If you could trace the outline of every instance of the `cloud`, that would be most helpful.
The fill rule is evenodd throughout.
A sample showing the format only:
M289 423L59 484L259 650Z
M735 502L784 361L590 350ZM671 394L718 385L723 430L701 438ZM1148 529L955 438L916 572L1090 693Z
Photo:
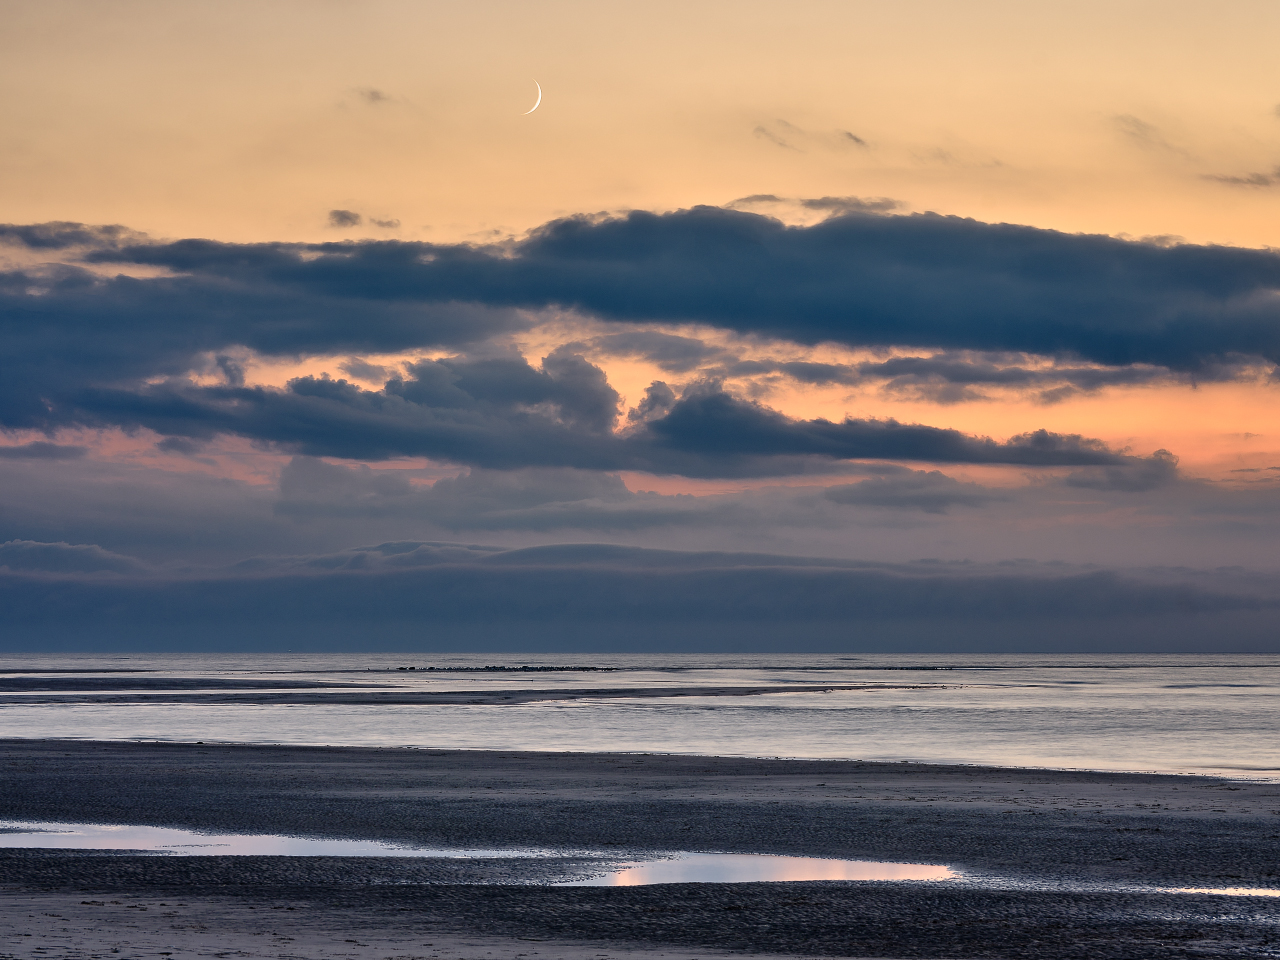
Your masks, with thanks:
M653 381L646 389L641 402L634 408L627 413L628 421L642 423L661 418L667 415L676 402L677 397L673 389L663 381Z
M324 649L509 650L683 651L1032 650L1113 651L1192 649L1223 651L1221 637L1233 637L1226 650L1274 650L1278 616L1277 583L1223 574L1116 572L1024 563L999 566L936 563L882 564L760 554L662 551L589 543L505 550L476 545L401 541L330 554L260 558L211 575L160 578L146 573L112 580L0 574L0 601L6 611L5 649L116 649L127 638L132 650ZM171 627L185 624L179 640Z
M810 456L844 460L865 459L965 463L991 463L1051 466L1078 463L1121 463L1124 459L1095 440L1041 431L1020 435L1003 442L963 434L959 431L898 422L892 419L794 420L764 406L732 397L712 382L688 388L666 416L649 422L653 446L686 455L718 455L725 458L773 456Z
M89 225L72 222L55 222L28 225L0 224L0 243L19 245L35 250L63 250L75 247L92 247L98 250L109 250L120 244L146 241L146 235L119 225Z
M401 225L401 221L398 219L381 219L371 218L371 222L375 225L385 229L398 229Z
M882 380L885 392L942 403L953 403L985 397L973 388L994 387L1030 392L1039 402L1054 403L1076 394L1093 392L1110 386L1128 386L1175 381L1187 382L1191 377L1172 374L1167 368L1142 364L1112 367L1067 362L1029 365L1033 358L977 354L966 352L945 352L928 357L895 357L885 361L870 361L855 366L857 382ZM1196 372L1195 381L1231 380L1244 374L1243 364L1207 364Z
M128 299L164 300L170 310L212 312L249 311L246 322L218 326L237 329L244 344L260 350L323 352L337 339L327 318L335 306L383 306L347 339L414 341L408 330L385 336L391 306L443 309L465 303L481 310L568 308L599 319L636 324L693 322L796 342L1028 353L1116 366L1142 363L1190 371L1245 355L1280 362L1279 254L1271 251L1116 239L926 214L892 216L855 211L800 228L745 211L700 207L667 214L636 212L617 217L575 217L548 223L523 240L489 247L388 241L327 244L223 244L200 240L129 245L97 256L170 269L184 276L113 283L73 272L50 281L15 273L0 279L9 313L34 313L63 330L127 292ZM311 324L288 314L288 345L273 343L260 301L289 298L331 308ZM24 292L40 286L41 304Z
M1070 356L1109 366L1145 363L1190 370L1242 354L1280 361L1280 335L1274 291L1280 287L1280 256L1271 251L1120 240L932 215L886 216L851 212L808 227L788 227L765 216L715 208L696 208L669 214L635 212L616 218L571 218L548 224L521 242L494 248L388 242L290 247L282 244L244 247L197 242L129 248L136 261L252 285L430 303L471 302L493 307L570 308L601 319L633 323L701 323L803 343L830 341L856 346L890 345Z
M328 222L330 227L341 228L353 227L361 224L363 220L362 216L358 213L353 211L340 209L334 209L329 212L328 217Z
M567 468L529 468L518 470L488 470L473 468L457 476L441 478L429 487L412 484L393 471L374 471L363 465L350 467L304 457L294 457L282 472L275 512L280 517L311 523L346 518L425 523L438 529L453 531L547 531L551 530L636 531L679 525L684 528L740 525L756 518L751 506L726 500L632 493L618 475Z
M0 446L0 459L47 460L71 460L83 457L87 451L86 447L73 445L62 445L46 441L34 441L23 444L10 446Z
M1114 117L1113 121L1117 129L1132 142L1146 149L1160 151L1186 157L1186 152L1170 143L1159 128L1133 115L1123 114Z
M407 460L376 466L298 456L273 478L278 458L250 451L249 443L212 440L199 453L222 468L193 470L159 454L109 461L99 455L54 463L22 459L0 460L0 539L93 544L177 572L268 553L329 554L358 543L481 538L485 531L501 531L501 543L512 545L570 539L608 540L657 547L773 550L784 553L905 559L934 556L995 560L1011 556L1127 564L1250 565L1270 570L1280 529L1280 484L1252 482L1267 474L1237 474L1245 481L1215 482L1184 477L1142 492L1107 488L1106 467L1091 469L1087 488L1065 484L1064 471L1004 470L999 485L981 489L925 484L916 471L898 462L779 457L768 461L710 459L713 467L792 469L805 479L681 485L669 493L646 492L673 488L643 475L559 467L449 468ZM908 488L897 505L834 501L823 494L825 485L853 486L865 479L901 480ZM935 494L992 495L990 503L947 503L942 514L922 509ZM886 500L886 485L864 487L847 499ZM1143 459L1128 462L1140 479ZM105 450L120 439L107 434Z
M24 540L11 540L0 544L0 570L62 574L93 574L104 573L133 574L145 572L147 567L135 559L107 551L96 545L39 542Z
M484 468L563 467L719 476L777 476L840 460L895 457L920 462L1122 467L1124 458L1084 439L1034 433L1002 443L921 425L884 421L795 421L717 388L655 395L618 433L618 395L581 350L645 357L678 374L720 364L725 377L777 372L808 383L882 381L888 388L944 400L965 398L984 383L1037 391L1043 400L1109 383L1149 382L1170 372L1184 379L1227 376L1280 359L1280 256L1272 251L1120 240L930 215L884 215L855 209L803 228L744 211L702 207L672 213L568 218L546 225L522 240L489 246L384 241L313 244L229 244L198 240L123 243L110 230L87 260L158 267L165 275L103 277L68 261L53 271L0 273L0 351L9 361L0 386L0 428L55 431L68 426L143 428L194 442L229 433L297 453L344 457L428 456ZM280 389L244 385L243 356L353 356L442 349L472 352L416 364L378 391L317 377L299 377ZM670 330L685 324L711 325L749 336L940 351L855 365L730 360L722 349ZM621 331L551 352L537 368L493 342L530 326L538 310L567 310L624 326ZM35 244L96 236L61 224L13 233L16 242ZM218 368L226 383L200 386L187 375Z
M362 100L371 105L377 105L389 102L392 98L382 91L371 87L365 87L361 88L357 88L356 93Z
M600 336L591 340L589 345L593 350L612 356L639 357L649 361L667 371L681 373L695 369L709 359L721 355L724 350L707 344L700 339L647 330L639 330Z
M753 130L753 134L756 138L765 140L785 149L801 152L806 152L796 143L803 143L811 147L817 147L829 150L841 150L852 149L867 150L872 148L865 139L845 129L839 129L824 131L814 131L803 129L783 119L777 119L769 122L758 124Z
M1280 185L1280 166L1276 166L1270 173L1255 173L1244 175L1204 175L1204 179L1232 186L1263 188Z
M1136 458L1125 464L1087 471L1074 472L1064 480L1070 486L1089 489L1130 492L1145 492L1174 483L1178 478L1178 458L1165 449L1159 449L1149 458Z
M0 378L0 427L50 429L81 416L93 425L105 422L101 412L72 414L67 404L99 387L130 391L143 384L207 368L233 346L267 356L380 353L469 344L528 327L530 321L517 311L454 303L427 304L382 296L376 291L307 289L262 278L237 280L182 270L180 276L143 280L125 276L103 278L69 265L53 275L0 274L0 351L7 359L4 378ZM229 384L236 385L234 359L220 361ZM245 256L229 247L227 256Z
M1167 368L1136 364L1117 368L1067 362L1035 363L1036 358L1023 355L991 354L963 351L946 351L930 356L905 356L848 364L807 361L745 360L729 361L703 369L724 378L755 377L778 374L809 385L849 385L880 384L883 391L899 397L946 404L985 399L987 395L975 388L990 387L1021 391L1044 403L1057 403L1075 394L1093 392L1109 386L1130 386L1150 383L1224 381L1240 378L1253 372L1246 362L1206 366L1193 375L1171 373Z
M757 125L753 130L753 134L756 138L765 140L784 149L799 151L799 148L788 142L779 135L763 125Z
M979 507L1003 498L999 493L975 483L958 481L938 471L912 471L909 475L874 478L851 484L828 487L823 494L826 499L839 504L877 507L902 510L916 510L932 514L944 514L952 506Z
M807 210L823 211L835 215L854 213L887 213L902 207L901 201L885 197L867 198L852 196L829 196L818 198L791 198L768 194L756 194L737 199L725 205L725 209L748 210L763 208L792 206Z
M340 370L359 380L374 382L385 382L393 374L393 369L382 365L372 364L358 357L349 357L338 366Z
M444 358L407 365L407 377L388 380L383 390L367 390L346 381L310 376L292 379L285 388L210 386L173 381L138 389L86 391L76 398L76 419L199 439L228 433L308 455L370 460L414 455L496 470L537 466L616 471L631 470L702 477L773 476L828 470L833 461L865 459L1040 466L1124 465L1130 459L1089 438L1038 431L1000 441L893 419L799 420L729 394L716 382L693 383L672 403L663 385L653 384L628 430L616 431L620 399L600 370L566 346L551 352L536 369L521 356Z
M205 444L182 437L165 437L156 443L156 448L162 452L176 454L184 456L192 456L201 452Z

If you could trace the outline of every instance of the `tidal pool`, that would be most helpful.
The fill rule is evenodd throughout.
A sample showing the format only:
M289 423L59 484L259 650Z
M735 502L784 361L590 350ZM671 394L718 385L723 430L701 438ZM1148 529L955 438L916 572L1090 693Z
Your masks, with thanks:
M228 834L136 825L114 825L43 822L0 821L0 847L114 850L138 850L165 854L222 856L231 855L420 857L497 859L565 856L562 852L543 850L421 847L370 840L315 838L274 835Z
M751 854L672 852L653 860L622 862L616 852L531 849L422 847L381 841L202 832L166 827L19 821L0 821L0 848L144 851L164 855L201 856L350 856L476 859L558 858L569 856L588 861L599 860L597 875L560 881L556 885L593 886L621 886L664 883L835 880L951 880L959 875L946 866Z
M669 883L706 882L719 883L835 880L866 881L917 880L945 880L958 878L959 874L946 866L751 854L705 853L684 853L657 860L634 864L598 877L565 882L566 886L623 886Z
M1268 888L1229 887L1225 888L1176 888L1171 892L1190 894L1198 894L1218 896L1239 896L1280 898L1280 889Z

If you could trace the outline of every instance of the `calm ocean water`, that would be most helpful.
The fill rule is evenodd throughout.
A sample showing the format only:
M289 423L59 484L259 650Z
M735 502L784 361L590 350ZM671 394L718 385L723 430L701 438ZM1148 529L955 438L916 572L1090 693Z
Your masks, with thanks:
M0 737L248 742L528 750L657 752L706 755L907 760L1042 767L1204 773L1280 781L1280 656L679 656L663 655L431 656L335 655L0 656L0 725ZM763 687L804 685L812 691L744 696L651 696L614 699L586 696L507 706L466 704L390 706L328 704L132 703L89 702L131 678L198 691L201 682L321 680L423 690L476 690ZM12 689L15 678L57 677L62 684L89 677L96 685L93 695ZM606 672L425 671L426 667L479 668L490 664L611 668ZM870 684L872 689L823 692L831 684Z

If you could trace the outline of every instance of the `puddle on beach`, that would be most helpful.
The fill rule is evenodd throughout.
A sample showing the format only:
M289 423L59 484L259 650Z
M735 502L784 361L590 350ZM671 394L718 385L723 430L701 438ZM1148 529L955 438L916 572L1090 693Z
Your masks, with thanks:
M1280 889L1262 888L1230 887L1228 888L1176 888L1171 892L1186 894L1196 894L1220 896L1238 896L1259 897L1280 898Z
M837 880L868 881L911 880L947 880L956 878L960 875L946 866L748 854L691 853L674 855L665 859L636 864L600 877L564 882L563 886L624 886L669 883L710 882L720 883Z
M567 856L565 852L549 850L416 847L376 841L310 838L275 835L248 835L201 833L181 829L146 826L0 821L0 848L126 850L190 856L254 855L416 857L462 859L554 858ZM687 882L742 882L828 880L946 880L959 875L944 866L747 854L699 853L672 853L659 860L631 863L592 878L564 881L557 885L614 886ZM575 851L569 856L602 860L601 866L617 867L617 855Z
M0 820L0 848L143 851L172 856L355 856L501 860L570 858L580 861L598 861L597 876L549 882L558 886L618 886L700 882L719 883L799 881L957 881L1002 886L1000 878L968 877L944 865L862 861L755 854L671 852L647 861L625 861L616 852L544 849L421 847L379 841L263 835L206 833L182 829L134 825L112 825ZM1280 889L1239 887L1223 888L1160 888L1123 885L1117 890L1222 896L1280 898Z
M417 847L370 840L311 838L276 835L247 835L207 833L149 826L0 821L0 847L115 850L136 850L181 855L375 856L380 857L423 857L489 859L563 856L563 853L540 850Z

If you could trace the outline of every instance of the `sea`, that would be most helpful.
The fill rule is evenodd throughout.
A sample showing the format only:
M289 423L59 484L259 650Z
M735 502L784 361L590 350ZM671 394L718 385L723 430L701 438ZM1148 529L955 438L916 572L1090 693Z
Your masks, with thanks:
M1047 768L1210 774L1242 779L1280 781L1280 656L1020 655L430 655L345 654L0 655L0 738L344 745L401 748L653 753L719 756L873 760ZM351 690L474 694L486 702L379 704L338 702ZM245 687L258 699L243 703L220 695ZM302 699L293 683L337 683L308 690Z

